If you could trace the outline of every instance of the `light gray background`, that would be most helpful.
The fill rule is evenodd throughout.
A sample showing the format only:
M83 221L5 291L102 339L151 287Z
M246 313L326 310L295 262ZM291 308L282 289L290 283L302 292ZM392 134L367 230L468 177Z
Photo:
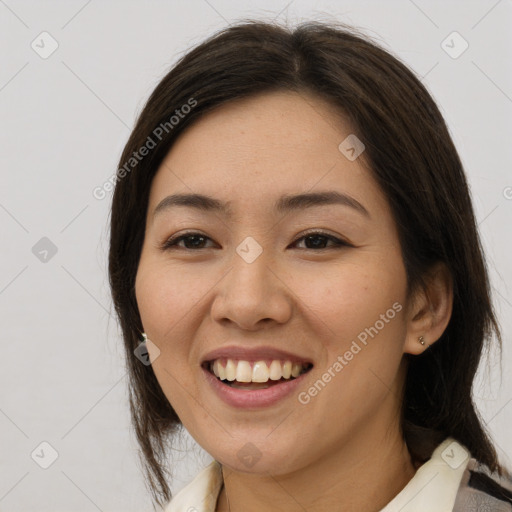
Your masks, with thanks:
M180 55L214 31L242 17L276 18L294 23L307 19L342 20L364 29L416 70L441 106L469 176L504 336L502 372L495 356L482 368L476 391L477 402L495 440L502 460L510 466L512 450L511 280L512 276L510 227L512 208L511 144L512 106L511 37L512 1L430 2L425 0L355 1L268 0L257 2L226 0L191 0L184 2L75 0L56 2L0 0L0 119L1 161L0 215L1 231L0 306L3 354L0 363L0 511L152 511L139 468L136 443L130 429L121 339L111 309L107 278L108 218L110 195L97 201L91 193L113 173L138 111L154 87ZM185 435L180 444L173 490L181 488L210 458ZM30 46L43 30L49 32L60 46L47 60L40 57ZM440 43L455 30L469 43L469 48L455 60L445 52ZM47 469L40 468L30 455L45 440L58 452L58 459ZM58 252L44 263L31 250L42 237L50 238ZM461 41L447 42L457 50Z

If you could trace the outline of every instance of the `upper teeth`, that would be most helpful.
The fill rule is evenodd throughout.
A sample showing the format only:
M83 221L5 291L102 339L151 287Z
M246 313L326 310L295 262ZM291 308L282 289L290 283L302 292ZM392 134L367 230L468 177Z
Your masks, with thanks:
M272 360L269 367L263 360L252 363L248 361L228 359L222 364L221 360L217 359L212 363L210 363L210 368L217 377L222 380L245 382L266 382L269 380L278 380L282 378L288 379L291 377L297 377L310 365L288 361Z

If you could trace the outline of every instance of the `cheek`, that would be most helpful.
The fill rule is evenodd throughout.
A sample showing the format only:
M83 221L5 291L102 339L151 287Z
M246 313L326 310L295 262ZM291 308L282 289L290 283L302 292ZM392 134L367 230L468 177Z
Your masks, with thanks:
M329 328L330 336L337 342L351 340L376 324L379 331L391 331L390 325L394 324L395 330L403 321L403 315L399 315L406 299L406 283L405 270L396 261L388 264L381 261L369 261L356 265L340 265L326 270L312 278L294 279L294 291L309 312Z
M317 275L313 280L297 280L296 291L304 302L311 320L323 333L322 342L326 352L317 377L328 382L324 388L321 382L317 387L324 397L316 401L315 407L329 409L322 413L345 422L347 413L355 418L376 407L393 386L402 357L406 330L405 312L406 290L406 279L405 270L399 260L387 261L366 253L358 264L342 265ZM358 401L354 401L355 396L367 396L366 408ZM314 388L306 391L306 400L317 392ZM331 403L337 403L340 407L333 410L329 408Z
M406 282L405 269L395 261L393 266L378 264L343 270L330 276L329 282L325 284L325 293L310 293L311 306L329 328L330 332L329 340L326 344L328 359L327 369L339 376L333 379L334 384L330 390L335 396L353 397L346 400L346 407L357 409L361 405L352 401L354 396L380 397L388 392L395 378L402 358L406 329L405 309L406 293Z
M171 341L174 333L178 334L186 325L186 317L201 307L201 300L210 287L204 277L197 273L186 272L160 263L140 263L136 281L136 296L144 327L153 337L155 342Z
M143 326L150 340L157 345L160 353L153 363L153 370L165 394L178 413L182 403L187 403L187 390L193 393L197 384L194 373L198 368L198 345L192 342L203 320L208 316L207 301L208 292L218 280L218 273L212 272L208 273L199 271L191 272L160 260L152 262L149 257L141 260L136 280L136 296Z
M188 344L180 341L185 339L184 333L180 329L184 324L183 319L191 308L192 299L176 279L176 273L162 269L161 265L151 264L147 261L141 260L136 280L136 296L143 327L149 338L158 348L159 354L157 358L153 360L152 367L156 377L163 391L173 408L179 407L181 393L180 385L191 385L187 371L188 349Z

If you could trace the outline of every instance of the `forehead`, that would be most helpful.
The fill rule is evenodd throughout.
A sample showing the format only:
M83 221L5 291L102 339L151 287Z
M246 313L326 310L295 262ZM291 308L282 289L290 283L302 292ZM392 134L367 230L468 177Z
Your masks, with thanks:
M205 115L180 134L162 163L153 181L150 201L153 205L167 194L175 191L204 193L229 200L237 196L242 201L273 201L283 194L336 187L341 192L349 192L355 195L381 194L361 158L351 161L340 151L339 144L355 131L339 111L323 99L302 93L278 91L230 102Z
M220 149L229 153L222 154L224 158L230 155L234 158L251 155L255 158L264 160L291 158L294 153L298 157L306 152L315 154L321 146L336 150L340 142L352 131L341 112L336 112L333 106L322 99L301 93L286 91L280 91L261 94L228 103L206 114L182 134L174 144L188 150L193 146L201 153L216 156ZM266 149L262 154L261 149Z

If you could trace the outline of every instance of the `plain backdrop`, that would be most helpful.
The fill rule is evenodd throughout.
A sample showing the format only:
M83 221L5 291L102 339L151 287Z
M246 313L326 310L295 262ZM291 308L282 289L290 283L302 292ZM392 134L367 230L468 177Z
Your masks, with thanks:
M154 87L183 53L217 30L244 17L285 20L292 25L308 19L345 21L362 29L404 61L419 75L440 105L468 174L483 243L486 249L495 302L504 334L503 366L494 353L481 368L475 391L476 402L496 444L501 458L510 468L512 451L512 341L511 239L512 197L511 149L512 107L512 2L508 0L453 1L399 0L394 1L218 0L156 1L30 1L0 0L0 222L1 230L0 301L2 352L0 363L0 511L22 512L151 511L151 502L143 480L129 418L123 350L110 299L107 276L108 221L111 193L103 200L94 199L92 192L113 174L136 116ZM173 458L176 470L173 491L180 489L210 458L185 433Z

